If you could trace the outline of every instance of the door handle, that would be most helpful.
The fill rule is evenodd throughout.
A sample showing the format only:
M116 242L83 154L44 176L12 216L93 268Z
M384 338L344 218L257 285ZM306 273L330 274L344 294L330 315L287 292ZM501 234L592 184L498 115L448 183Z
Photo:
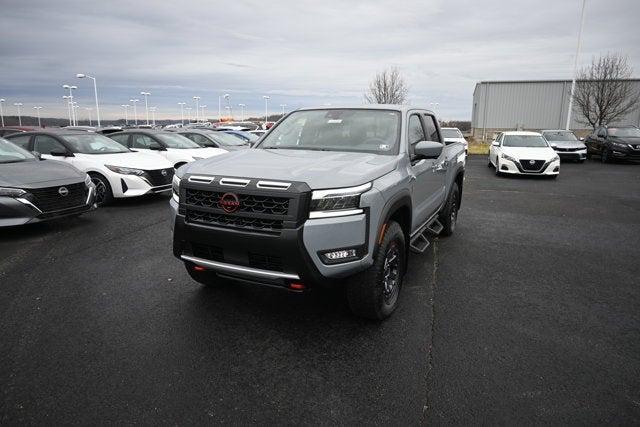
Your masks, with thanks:
M447 169L448 165L448 162L446 161L442 161L444 162L434 163L431 169L435 172L443 171Z

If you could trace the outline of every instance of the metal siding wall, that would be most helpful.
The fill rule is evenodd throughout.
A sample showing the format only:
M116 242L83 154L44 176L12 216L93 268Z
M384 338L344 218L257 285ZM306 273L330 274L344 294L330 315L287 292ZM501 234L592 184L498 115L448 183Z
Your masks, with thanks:
M481 82L477 84L473 99L472 127L476 129L515 129L518 124L527 129L547 129L564 128L567 112L571 81L562 81L550 82L542 81L540 82ZM640 107L617 124L640 125ZM588 125L580 124L578 120L579 116L574 109L570 128L575 129L587 129ZM640 94L640 80L635 80L636 91Z

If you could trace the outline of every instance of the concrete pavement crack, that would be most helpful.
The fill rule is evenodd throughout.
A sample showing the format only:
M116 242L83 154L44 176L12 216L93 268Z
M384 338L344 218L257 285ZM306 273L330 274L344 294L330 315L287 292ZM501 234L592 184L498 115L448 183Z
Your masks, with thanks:
M420 422L421 425L426 425L427 421L428 413L431 409L430 392L428 388L429 382L433 368L433 353L435 329L435 294L437 286L438 258L437 240L435 240L432 245L433 249L433 270L431 279L429 283L431 291L429 301L430 313L430 337L427 350L427 366L426 379L427 387L422 415Z

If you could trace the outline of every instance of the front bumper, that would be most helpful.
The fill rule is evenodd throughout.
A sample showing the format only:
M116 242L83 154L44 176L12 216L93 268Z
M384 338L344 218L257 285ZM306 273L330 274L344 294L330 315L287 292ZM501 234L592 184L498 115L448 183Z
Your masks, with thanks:
M114 173L110 173L109 177L110 183L114 197L118 198L137 197L149 194L162 193L167 193L171 191L171 185L172 173L167 176L166 181L160 185L153 185L148 179L135 175L127 175Z
M581 161L586 160L587 156L587 152L586 147L585 149L574 151L563 151L555 150L561 160L577 161Z
M621 160L626 160L636 162L640 162L640 150L629 149L625 150L621 150L614 148L611 151L611 157Z
M560 166L560 161L556 160L552 162L545 163L539 171L530 171L523 169L519 162L515 162L502 158L499 160L500 166L500 172L505 174L522 175L527 175L550 176L559 174Z
M91 186L87 194L87 198L85 204L61 210L43 212L35 205L28 200L23 198L0 197L0 227L23 225L56 219L72 215L82 214L96 209L95 198L95 187Z

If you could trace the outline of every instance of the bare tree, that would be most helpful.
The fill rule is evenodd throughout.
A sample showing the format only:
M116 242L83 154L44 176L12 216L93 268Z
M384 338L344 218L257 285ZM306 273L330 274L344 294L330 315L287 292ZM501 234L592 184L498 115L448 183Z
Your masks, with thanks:
M406 100L408 92L408 88L403 78L400 74L397 68L392 68L378 73L369 85L369 89L365 96L365 100L369 103L376 104L403 104Z
M578 73L574 96L575 108L581 116L577 120L594 128L612 123L622 119L639 105L639 96L630 80L633 70L628 64L627 57L616 54L608 54L597 59L593 59L591 65L584 68Z

